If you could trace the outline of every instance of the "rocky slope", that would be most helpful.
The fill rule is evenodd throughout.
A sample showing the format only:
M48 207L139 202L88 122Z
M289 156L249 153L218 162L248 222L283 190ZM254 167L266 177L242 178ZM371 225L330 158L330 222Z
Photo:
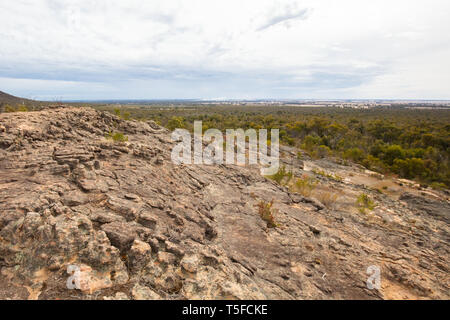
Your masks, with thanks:
M0 299L300 299L360 299L449 298L449 200L410 192L397 200L348 181L325 181L330 188L356 194L363 189L377 199L377 209L366 215L343 208L326 207L316 200L304 197L260 176L258 168L231 166L175 166L169 159L173 143L168 131L151 122L125 121L113 115L84 108L61 107L37 112L0 114ZM273 200L277 228L271 228L261 219L256 204ZM372 265L381 267L381 289L369 290L366 285L367 267ZM70 265L77 265L81 271L79 289L67 289L68 269ZM129 139L125 142L115 142L104 137L110 132L123 132Z

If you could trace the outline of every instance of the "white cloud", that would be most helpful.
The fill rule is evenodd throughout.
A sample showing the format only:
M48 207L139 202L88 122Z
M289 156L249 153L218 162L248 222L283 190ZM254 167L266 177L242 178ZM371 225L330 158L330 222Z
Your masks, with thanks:
M103 98L112 96L124 98L204 98L222 96L239 98L252 97L320 98L346 97L395 98L450 98L449 78L450 22L446 16L450 8L450 3L444 0L414 1L307 0L301 1L244 1L238 0L147 1L143 0L115 1L0 0L0 77L14 83L13 93L41 97L48 96L53 87L55 96L65 96L69 98ZM1 80L0 89L6 91L5 80ZM30 79L40 84L30 87Z
M295 20L306 20L311 10L307 8L299 8L297 3L292 3L284 6L277 5L269 11L267 19L263 23L257 30L261 31L270 27L282 24L289 25L289 23Z

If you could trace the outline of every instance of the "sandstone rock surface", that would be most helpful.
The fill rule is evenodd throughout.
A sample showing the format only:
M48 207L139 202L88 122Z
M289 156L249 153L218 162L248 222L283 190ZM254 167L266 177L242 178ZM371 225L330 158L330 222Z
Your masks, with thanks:
M205 299L401 299L405 298L446 299L450 298L448 201L440 207L435 200L428 211L422 208L428 204L407 194L399 202L378 196L379 208L367 216L327 208L316 200L301 196L261 176L258 168L220 165L200 166L174 165L169 158L173 144L168 131L152 122L125 121L113 115L88 108L51 108L37 112L0 114L0 299ZM278 227L269 229L258 213L256 203L273 199ZM67 289L68 269L70 265L81 266L84 282L80 289ZM372 265L380 266L382 287L378 290L368 290L366 269ZM128 142L115 142L104 137L110 132L120 132L128 137ZM339 182L341 188L358 188Z

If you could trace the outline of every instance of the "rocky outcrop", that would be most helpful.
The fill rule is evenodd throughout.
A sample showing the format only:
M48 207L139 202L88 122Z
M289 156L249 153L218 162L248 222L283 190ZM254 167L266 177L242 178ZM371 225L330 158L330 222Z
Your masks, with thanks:
M430 215L438 219L443 220L446 224L450 224L450 214L449 216L450 208L450 203L441 201L437 199L432 199L419 195L415 195L407 192L402 194L399 199L404 201L419 215Z
M379 209L371 215L364 216L349 212L328 209L316 200L298 195L260 176L258 168L235 166L177 166L170 161L171 141L169 132L152 122L125 121L110 114L89 109L68 107L49 109L37 112L0 114L0 298L61 299L336 299L449 298L448 261L448 221L433 214L417 216L417 209L408 198L402 198L408 203L389 201L378 195ZM272 201L277 227L271 229L261 217L256 206L260 201ZM382 289L367 289L367 266L376 265L381 267ZM74 282L75 289L68 289L69 265L78 267L80 283ZM104 137L110 132L121 132L129 138L127 142L115 142ZM448 218L447 206L442 213Z

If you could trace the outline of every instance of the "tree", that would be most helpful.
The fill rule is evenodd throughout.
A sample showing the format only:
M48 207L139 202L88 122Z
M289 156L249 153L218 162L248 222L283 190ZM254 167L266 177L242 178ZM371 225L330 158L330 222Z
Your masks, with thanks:
M331 152L331 149L328 147L324 145L320 145L317 149L316 151L319 158L323 158L328 156Z
M392 145L388 147L387 147L384 153L383 159L388 165L392 166L394 163L395 159L404 159L405 157L405 152L403 148L401 146L397 145Z
M178 117L174 116L168 121L167 128L172 131L178 128L185 128L184 119L183 117Z
M344 157L348 159L350 159L356 162L357 162L361 161L364 157L364 152L360 149L356 147L349 149L344 152Z

